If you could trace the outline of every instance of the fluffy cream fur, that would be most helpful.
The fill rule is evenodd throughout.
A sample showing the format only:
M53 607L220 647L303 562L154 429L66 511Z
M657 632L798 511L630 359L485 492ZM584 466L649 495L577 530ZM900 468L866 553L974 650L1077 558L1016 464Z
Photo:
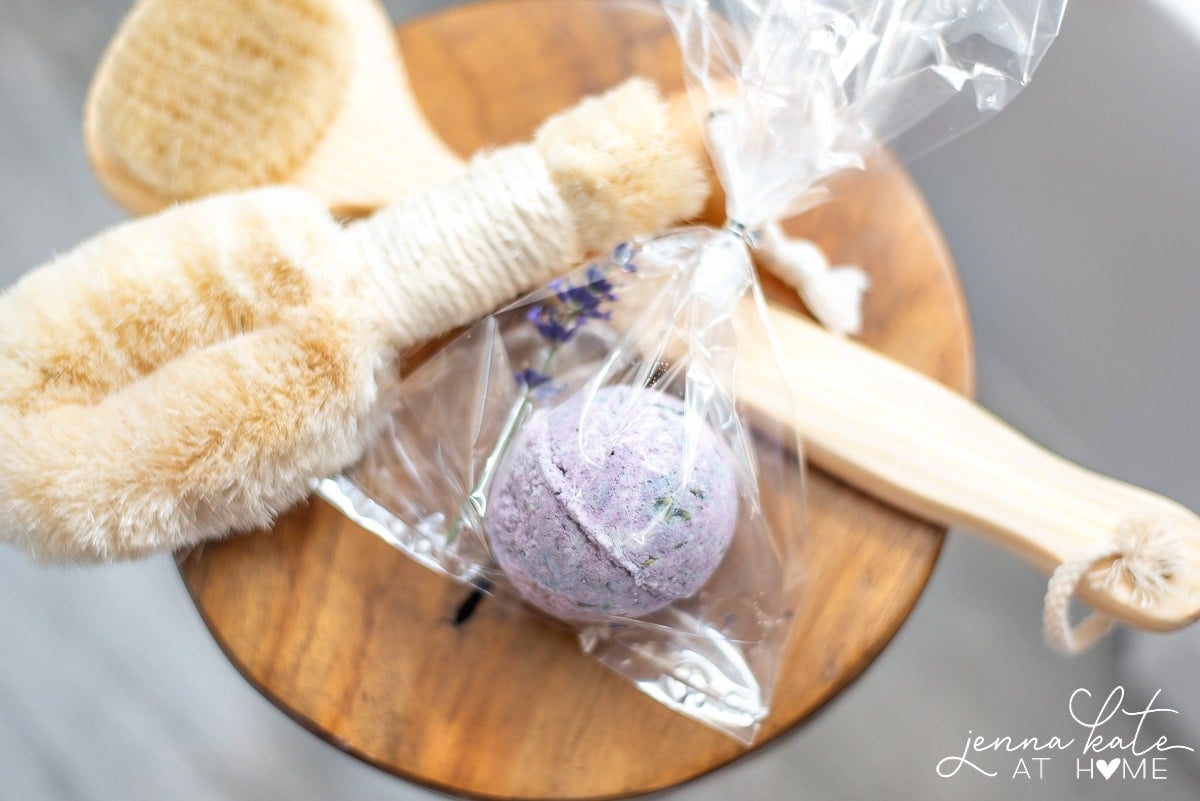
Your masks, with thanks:
M573 210L582 249L592 253L633 235L660 230L676 221L691 218L700 211L709 189L694 143L683 139L679 129L670 124L667 107L651 82L632 78L607 94L583 100L570 114L561 114L546 120L535 136L535 143L561 196Z
M115 229L27 277L0 299L0 522L6 535L40 558L62 560L127 558L183 545L230 530L265 525L278 512L302 498L308 479L353 460L364 442L363 423L374 399L376 358L358 326L355 304L337 276L339 230L321 205L296 190L273 189L213 198Z
M446 292L433 296L416 291L429 277L412 264L391 274L411 307L403 338L381 326L371 295L378 287L353 234L339 227L315 198L294 189L269 189L213 197L116 228L28 275L0 299L0 534L43 560L106 560L136 557L267 524L275 514L305 496L310 481L352 464L372 432L377 388L392 364L393 349L441 325L462 323L489 310L497 298L470 289L470 267L455 272ZM705 195L698 167L664 127L652 89L634 86L646 116L629 115L620 126L606 127L602 105L585 105L577 118L548 123L537 139L581 242L602 247L694 213ZM432 307L446 302L455 284L474 300L448 317ZM526 265L521 276L569 265ZM572 155L570 140L585 150Z

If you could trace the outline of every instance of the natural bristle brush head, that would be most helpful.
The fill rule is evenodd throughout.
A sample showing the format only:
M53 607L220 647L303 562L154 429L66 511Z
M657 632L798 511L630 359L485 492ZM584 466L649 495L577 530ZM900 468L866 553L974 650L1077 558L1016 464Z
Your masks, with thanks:
M108 79L96 85L97 132L109 153L140 181L167 198L191 197L223 190L250 187L283 181L310 155L344 102L353 64L351 31L335 0L208 0L204 3L141 0L123 25L104 64Z
M285 183L309 188L335 209L371 208L430 185L459 170L459 162L429 130L408 90L390 21L375 0L138 0L111 42L95 74L85 110L84 133L89 156L102 183L118 202L136 212L154 211L169 204L227 190Z

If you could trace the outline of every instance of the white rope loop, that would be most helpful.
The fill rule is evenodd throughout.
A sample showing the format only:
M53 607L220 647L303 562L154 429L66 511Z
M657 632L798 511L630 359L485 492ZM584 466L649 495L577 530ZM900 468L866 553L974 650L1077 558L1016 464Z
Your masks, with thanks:
M1092 545L1055 568L1049 581L1043 609L1043 631L1046 642L1055 650L1065 655L1074 655L1085 651L1112 630L1116 622L1113 616L1095 610L1074 628L1069 620L1070 602L1081 582L1087 577L1093 587L1110 591L1123 583L1129 584L1133 600L1144 607L1152 606L1168 590L1168 580L1182 568L1181 544L1178 537L1153 518L1135 518L1122 524L1113 540ZM1095 566L1106 560L1113 560L1097 572Z

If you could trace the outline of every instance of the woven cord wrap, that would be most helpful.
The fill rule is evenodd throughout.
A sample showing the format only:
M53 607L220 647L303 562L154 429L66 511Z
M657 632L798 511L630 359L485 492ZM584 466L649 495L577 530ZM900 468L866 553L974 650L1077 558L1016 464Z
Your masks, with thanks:
M1078 654L1087 649L1113 629L1116 621L1106 613L1095 611L1073 628L1069 621L1070 601L1081 581L1091 573L1097 564L1107 559L1113 561L1090 579L1093 585L1111 590L1124 580L1129 582L1134 600L1144 606L1152 605L1166 591L1168 579L1181 569L1182 557L1179 539L1155 520L1139 518L1123 524L1113 540L1094 544L1057 567L1050 578L1043 608L1043 631L1046 642L1057 651L1066 655Z
M582 256L572 214L559 194L542 159L532 145L518 145L475 158L467 171L449 183L391 206L346 229L360 251L365 280L363 301L373 307L391 347L406 348L473 320L576 263Z

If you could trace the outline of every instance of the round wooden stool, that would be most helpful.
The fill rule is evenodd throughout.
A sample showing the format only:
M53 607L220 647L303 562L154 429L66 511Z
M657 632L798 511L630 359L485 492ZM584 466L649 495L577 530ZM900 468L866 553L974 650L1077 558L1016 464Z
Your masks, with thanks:
M201 614L227 656L251 683L288 714L333 744L384 770L448 793L485 798L611 799L668 788L710 772L749 753L734 741L659 705L579 651L572 636L500 603L486 600L464 625L453 624L468 589L430 572L316 501L283 517L274 530L213 543L181 560L180 570ZM462 154L527 137L543 118L634 73L652 77L668 92L682 87L680 58L667 23L657 8L581 0L506 0L447 12L403 27L398 34L418 102L436 130ZM945 531L895 511L814 469L809 474L810 593L757 747L795 728L839 693L878 655L911 611L935 563ZM878 168L836 180L833 201L790 223L789 231L816 240L836 263L859 264L871 274L862 341L962 392L971 392L972 370L967 317L952 263L918 192L901 169ZM775 301L794 303L794 295L767 282Z

